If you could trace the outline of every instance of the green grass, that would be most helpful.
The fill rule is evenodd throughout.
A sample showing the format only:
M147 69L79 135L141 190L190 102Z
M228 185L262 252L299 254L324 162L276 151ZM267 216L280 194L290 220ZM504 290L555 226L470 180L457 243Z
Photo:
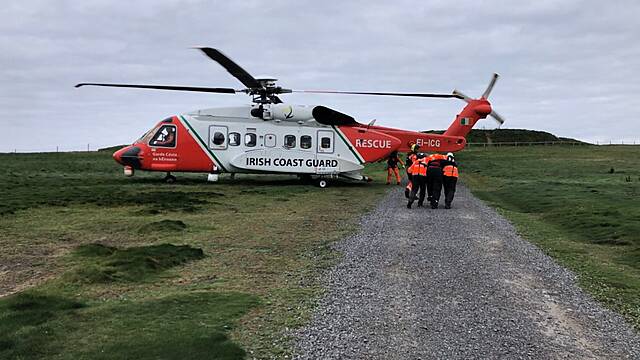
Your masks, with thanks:
M373 206L385 190L383 164L373 164L366 171L378 180L372 184L339 183L324 189L302 184L297 179L286 176L239 176L235 181L225 177L217 184L206 183L206 174L178 174L178 183L170 185L162 182L160 173L139 173L133 178L125 178L107 151L90 153L0 154L4 170L0 175L0 297L0 350L0 358L14 359L31 358L63 359L90 358L241 358L248 354L259 358L282 357L290 352L286 329L298 326L307 319L312 302L322 291L317 278L318 271L333 263L336 256L330 249L330 243L355 231L358 217Z
M522 235L578 274L581 286L601 302L624 315L636 328L640 328L640 208L640 147L628 146L533 146L501 148L468 149L458 155L462 179L476 195L496 207L515 224Z
M73 255L78 260L74 270L69 273L66 280L87 283L104 283L116 281L142 281L164 270L183 264L188 261L202 259L204 255L202 250L187 245L177 246L170 244L164 244L120 249L99 244L87 244L78 246Z

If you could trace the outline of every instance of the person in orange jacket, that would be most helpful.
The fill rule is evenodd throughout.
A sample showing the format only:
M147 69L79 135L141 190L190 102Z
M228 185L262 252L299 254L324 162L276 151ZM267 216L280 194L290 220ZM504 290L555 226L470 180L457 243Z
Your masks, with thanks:
M389 185L393 174L395 176L397 185L400 185L401 181L398 168L398 164L404 167L404 163L399 157L397 151L393 151L387 159L387 179L386 184Z
M447 153L447 160L442 161L443 169L443 183L445 199L445 209L451 209L451 204L455 194L458 176L458 166L455 160L453 153Z
M426 159L427 165L427 173L426 178L428 197L432 209L437 209L442 190L442 162L447 159L445 155L435 153L431 155Z
M422 208L425 196L425 191L427 172L427 165L425 161L425 157L423 153L418 153L416 159L413 163L411 167L412 179L412 189L410 193L408 201L407 208L411 209L412 204L416 200L416 196L419 191L418 206Z
M408 181L407 185L405 189L405 198L409 198L411 192L413 187L412 176L412 170L411 166L417 159L417 154L420 146L416 144L411 144L410 151L407 156L405 163L407 174Z

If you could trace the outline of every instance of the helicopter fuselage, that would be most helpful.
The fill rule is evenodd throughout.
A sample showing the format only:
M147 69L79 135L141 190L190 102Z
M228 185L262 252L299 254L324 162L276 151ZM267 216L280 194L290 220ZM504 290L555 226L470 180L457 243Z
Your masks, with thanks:
M280 104L272 109L271 119L267 120L252 116L252 106L206 109L170 117L161 121L133 144L114 153L114 159L125 167L125 172L133 173L133 169L149 171L176 172L241 173L280 173L334 177L341 176L356 180L367 180L360 173L366 163L379 161L395 151L407 151L411 144L416 143L425 151L456 151L462 149L466 142L463 136L452 136L432 134L353 123L343 124L317 120L311 114L312 107Z

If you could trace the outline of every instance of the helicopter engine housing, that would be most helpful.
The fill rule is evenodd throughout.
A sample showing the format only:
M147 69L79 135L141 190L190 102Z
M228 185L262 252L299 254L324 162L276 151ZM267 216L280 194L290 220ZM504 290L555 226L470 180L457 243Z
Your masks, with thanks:
M315 106L280 104L264 104L262 111L262 120L276 120L297 122L298 121L305 121L313 119L312 111Z

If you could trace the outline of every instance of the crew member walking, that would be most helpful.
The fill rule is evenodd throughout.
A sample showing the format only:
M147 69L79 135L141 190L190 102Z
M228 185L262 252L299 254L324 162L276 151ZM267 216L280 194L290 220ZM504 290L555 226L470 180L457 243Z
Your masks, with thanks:
M408 181L405 190L405 198L409 198L413 187L412 176L412 165L417 159L417 153L420 147L416 144L411 144L410 151L407 155L406 161L405 163L407 174Z
M400 185L401 181L398 168L398 162L402 166L404 166L404 162L399 158L397 151L393 151L387 159L387 180L386 184L389 185L393 174L395 176L397 185Z
M446 160L446 156L437 153L430 155L427 159L427 174L426 179L427 185L428 199L431 205L431 209L437 209L442 190L442 161Z
M416 200L416 196L419 191L418 207L422 207L424 202L427 170L427 165L425 162L424 154L418 153L416 159L411 166L412 180L413 185L409 197L407 208L411 209L412 203Z
M458 176L458 167L453 154L451 152L447 154L447 159L442 162L443 168L443 183L445 199L445 209L450 209L455 194Z

